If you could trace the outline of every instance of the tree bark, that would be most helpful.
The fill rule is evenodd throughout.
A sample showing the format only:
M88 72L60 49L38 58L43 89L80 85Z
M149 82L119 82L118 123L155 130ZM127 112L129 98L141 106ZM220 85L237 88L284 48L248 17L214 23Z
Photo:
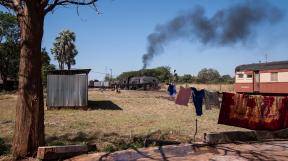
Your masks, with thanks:
M59 61L59 68L60 70L64 70L64 63L61 61Z
M19 76L18 96L16 108L16 123L13 144L13 157L20 158L34 155L38 147L44 145L44 114L43 91L42 81L41 74L41 44L43 35L44 11L37 4L33 4L33 6L26 6L22 14L21 15L17 15L19 24L21 29L20 55Z

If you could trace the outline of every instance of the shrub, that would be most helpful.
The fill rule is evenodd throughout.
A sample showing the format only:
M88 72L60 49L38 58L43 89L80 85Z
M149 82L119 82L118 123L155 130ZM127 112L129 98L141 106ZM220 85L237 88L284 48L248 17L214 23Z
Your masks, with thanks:
M1 137L0 140L0 155L8 154L10 150L8 145L6 144L5 143L3 139Z

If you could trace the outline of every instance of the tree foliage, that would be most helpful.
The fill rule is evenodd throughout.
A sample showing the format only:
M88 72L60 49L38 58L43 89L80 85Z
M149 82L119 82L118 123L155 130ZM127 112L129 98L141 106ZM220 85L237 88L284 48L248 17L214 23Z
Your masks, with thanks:
M48 71L54 70L56 69L55 65L50 63L51 60L48 53L45 48L42 48L41 54L42 58L41 57L42 61L42 76L43 84L46 85L47 83L47 77Z
M17 77L19 65L19 29L16 16L13 15L8 13L0 12L0 75L3 81L3 85L4 89L8 89L7 82L8 84L8 77L13 80L17 80Z
M15 42L15 43L19 41L19 27L18 25L16 16L13 15L9 13L5 13L0 11L0 43L7 42Z
M54 43L53 44L53 49L52 47L51 52L54 56L56 61L57 60L59 64L59 69L64 69L64 64L66 64L69 71L71 69L71 65L75 65L76 61L75 62L75 57L78 53L78 51L76 49L75 42L76 38L75 33L68 30L65 30L61 32L60 31L59 36L57 36Z
M44 16L50 12L55 10L58 6L62 6L63 7L75 5L77 8L77 10L79 6L89 5L95 8L96 11L99 15L99 12L96 6L96 2L99 0L30 0L28 4L26 1L27 0L0 0L0 5L4 6L5 7L9 10L12 9L16 14L21 16L25 15L25 9L34 5L35 7L34 10L40 10L44 12L40 14L44 14ZM39 6L35 6L36 5L37 5Z
M140 76L151 76L156 77L158 78L160 82L169 82L170 78L171 80L172 75L170 71L170 67L166 66L162 66L160 67L159 67L151 69L144 69L136 71L132 71L124 72L117 77L117 79L121 79L126 78Z
M196 83L197 81L197 77L195 76L190 75L192 74L184 74L183 76L179 76L178 82L183 83Z
M156 77L161 81L159 82L166 83L170 82L173 80L177 83L205 83L203 84L210 83L234 83L234 78L233 78L229 75L223 75L222 77L216 69L208 68L210 69L205 68L199 71L198 75L194 76L190 74L178 75L177 73L173 73L173 75L170 71L170 67L164 66L163 66L151 69L144 69L137 71L130 71L121 73L117 78L118 79L140 76L151 76Z
M200 70L197 76L198 78L198 82L201 83L215 83L219 82L220 77L221 77L218 71L214 69L210 68L206 69L208 68L203 68L205 69Z
M16 111L15 128L13 142L13 156L17 159L33 155L39 146L43 146L45 144L44 125L44 112L43 91L41 67L41 43L43 38L45 17L48 13L55 10L59 6L69 6L74 5L78 9L79 6L85 5L89 5L96 8L95 4L97 0L0 0L0 4L10 10L14 11L17 17L20 29L20 55L19 74L18 95L16 107Z
M104 81L113 81L114 79L110 74L106 74L104 78Z
M222 83L233 84L235 82L235 78L233 78L229 75L224 75L222 76L221 76L220 80L218 81Z

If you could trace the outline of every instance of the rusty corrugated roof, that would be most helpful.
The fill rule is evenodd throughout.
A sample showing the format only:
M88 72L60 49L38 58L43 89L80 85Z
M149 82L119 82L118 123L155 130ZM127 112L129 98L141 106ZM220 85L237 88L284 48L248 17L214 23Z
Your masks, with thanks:
M71 69L69 70L54 70L48 71L48 75L68 75L83 74L87 74L92 70L90 69Z
M248 64L240 65L235 68L235 71L239 71L250 70L255 71L259 70L263 70L280 69L288 69L288 61L273 61L275 62L260 63Z

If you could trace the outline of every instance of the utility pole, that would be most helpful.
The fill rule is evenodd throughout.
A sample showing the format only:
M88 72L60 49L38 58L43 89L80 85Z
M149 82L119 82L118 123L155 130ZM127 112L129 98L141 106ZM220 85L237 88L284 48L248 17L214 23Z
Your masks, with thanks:
M174 68L173 77L173 83L176 83L177 75L176 70Z
M268 55L269 54L265 53L265 58L266 64L268 61Z
M110 79L111 81L113 77L112 76L112 68L110 68Z

